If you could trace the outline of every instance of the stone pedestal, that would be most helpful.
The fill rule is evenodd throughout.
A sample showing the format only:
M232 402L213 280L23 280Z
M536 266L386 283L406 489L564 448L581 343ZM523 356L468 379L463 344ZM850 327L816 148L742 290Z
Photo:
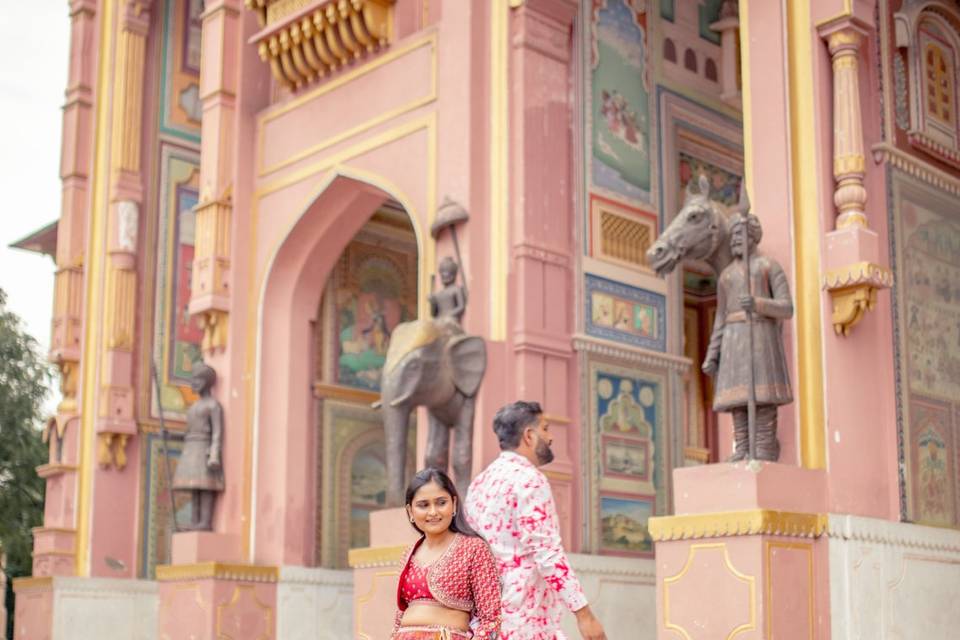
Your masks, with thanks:
M751 462L676 469L674 473L676 515L649 519L649 528L656 545L657 606L659 613L657 637L664 640L685 637L694 638L783 639L819 637L825 629L819 628L829 609L827 539L821 537L827 528L825 472L773 463Z
M15 640L155 640L157 636L156 602L157 586L153 581L103 578L51 576L15 579L14 584L17 600L14 634Z
M192 531L175 533L172 542L172 564L157 566L156 573L159 595L159 638L166 639L216 640L220 638L276 638L278 568L238 563L238 542L236 537L214 532Z
M354 575L354 638L389 638L396 610L396 594L400 568L399 564L407 547L420 537L410 524L405 508L393 508L372 512L370 518L370 547L349 550L349 563Z

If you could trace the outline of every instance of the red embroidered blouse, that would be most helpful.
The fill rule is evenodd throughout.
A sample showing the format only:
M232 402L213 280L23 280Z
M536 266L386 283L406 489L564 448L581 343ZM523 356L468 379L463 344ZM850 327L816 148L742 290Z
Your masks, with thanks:
M478 537L455 534L455 538L440 557L427 567L421 567L412 561L412 557L425 538L420 539L408 549L403 559L397 595L398 610L395 621L394 632L399 628L403 613L411 602L431 597L443 606L471 613L474 619L471 623L475 640L494 640L499 632L501 619L501 595L499 574L496 562L486 542ZM425 582L418 587L417 574L421 571L425 572Z

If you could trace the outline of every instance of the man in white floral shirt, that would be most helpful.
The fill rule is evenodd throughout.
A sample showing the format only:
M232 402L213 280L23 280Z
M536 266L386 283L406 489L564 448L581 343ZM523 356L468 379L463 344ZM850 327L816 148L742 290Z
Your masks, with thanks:
M502 640L565 640L566 636L560 631L560 620L565 607L575 614L579 631L584 640L607 640L602 625L592 612L563 549L559 531L559 522L549 482L538 467L553 461L552 439L539 403L518 401L500 409L494 419L494 430L498 437L502 452L497 459L472 481L465 504L468 522L486 539L498 561L502 579Z

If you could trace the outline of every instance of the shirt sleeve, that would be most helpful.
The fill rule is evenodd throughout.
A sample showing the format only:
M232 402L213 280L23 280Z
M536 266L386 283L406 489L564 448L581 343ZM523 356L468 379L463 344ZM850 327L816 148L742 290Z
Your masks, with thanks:
M474 629L474 640L492 640L498 637L501 623L501 589L499 571L496 561L488 545L481 539L477 539L476 547L470 573L470 583L474 604L477 623Z
M559 529L559 521L552 493L548 482L542 477L531 480L529 484L518 487L517 494L518 523L520 535L520 546L525 552L530 554L541 576L548 585L555 590L568 608L572 611L577 611L588 604L578 580L563 549Z

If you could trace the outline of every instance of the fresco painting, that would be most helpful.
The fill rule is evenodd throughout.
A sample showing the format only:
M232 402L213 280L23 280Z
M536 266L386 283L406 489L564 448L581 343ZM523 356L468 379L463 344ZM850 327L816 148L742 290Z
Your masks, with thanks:
M691 179L699 179L699 175L707 175L710 185L710 198L720 202L727 206L733 206L738 202L741 177L730 171L683 151L678 151L678 175L679 179L678 202L683 202L684 190Z
M647 521L655 513L651 499L642 499L609 494L601 496L600 505L601 537L601 553L620 555L653 555L653 544L647 526Z
M631 200L650 201L651 182L649 82L646 64L647 34L646 2L637 0L606 0L593 5L591 37L591 90L592 182L596 186Z
M955 435L958 428L956 418L960 411L960 213L921 190L909 189L901 192L895 217L897 257L897 296L900 349L900 392L905 401L902 423L906 471L907 518L921 523L944 526L960 526L958 495L960 491L960 474L957 467L960 451Z
M196 399L189 385L190 373L193 362L200 357L202 331L194 318L190 317L187 310L190 297L195 227L195 215L193 211L199 188L199 160L196 154L175 146L163 145L161 149L161 174L159 194L155 304L152 356L160 373L161 398L157 398L153 384L150 388L152 402L151 415L157 418L161 403L167 419L182 420L188 405Z
M187 493L179 492L173 494L175 510L171 509L170 493L168 489L170 478L175 474L183 444L182 434L172 433L168 435L166 449L168 453L169 467L165 460L163 439L159 433L147 433L144 442L145 451L144 462L146 473L144 477L142 500L145 507L142 512L139 577L146 579L155 579L156 564L166 564L170 563L171 541L173 523L171 519L175 511L177 523L186 523L190 521L191 501Z
M379 392L380 377L389 344L392 329L398 324L416 317L416 255L386 248L378 243L355 239L345 251L333 275L336 331L336 383Z
M199 143L200 137L201 103L199 93L201 21L200 17L203 11L203 0L166 0L164 5L163 22L160 121L161 132L192 143Z
M587 274L585 279L586 289L586 309L587 333L599 337L631 344L645 348L663 351L666 345L665 300L663 295L637 288L593 275Z

